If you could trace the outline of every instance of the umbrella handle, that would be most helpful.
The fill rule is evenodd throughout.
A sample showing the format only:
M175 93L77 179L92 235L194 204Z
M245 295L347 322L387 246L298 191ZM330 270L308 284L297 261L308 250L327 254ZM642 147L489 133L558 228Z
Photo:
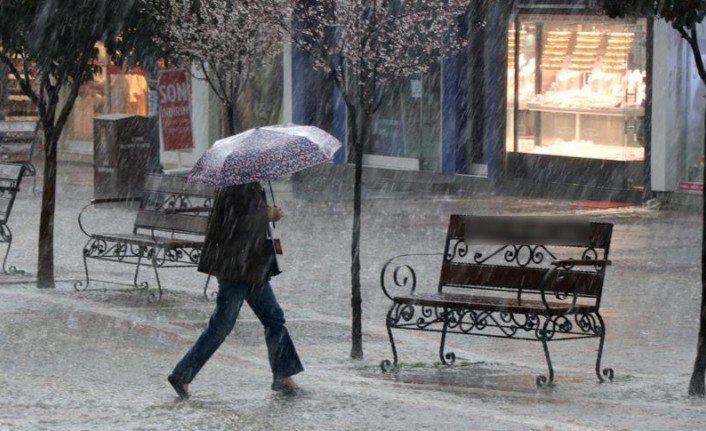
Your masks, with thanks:
M268 183L271 194L272 199L273 203L273 207L275 207L276 206L275 199L272 186L271 181L268 180ZM272 222L273 228L276 228L276 225L274 221Z
M271 194L272 199L273 203L273 206L276 206L275 199L272 186L271 181L268 180L268 183Z

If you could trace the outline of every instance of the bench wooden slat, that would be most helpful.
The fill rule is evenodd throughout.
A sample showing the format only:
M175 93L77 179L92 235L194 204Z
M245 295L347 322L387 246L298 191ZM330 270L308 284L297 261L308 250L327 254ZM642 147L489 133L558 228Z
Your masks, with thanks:
M4 194L0 194L0 214L4 214L8 213L11 208L10 207L14 201L14 197L9 193L2 193Z
M20 145L26 145L34 143L34 134L10 134L6 133L0 137L0 143L5 145L9 144Z
M593 247L608 250L612 234L612 225L607 223L602 223L590 222L588 236L583 240L565 241L552 240L550 237L546 241L536 242L536 244L561 246L580 247ZM504 217L488 217L457 215L452 215L449 222L448 239L466 239L466 224L474 224L473 231L481 230L485 226L495 231L502 230L502 223L507 223L508 218ZM563 219L548 217L544 224L539 218L533 218L522 222L522 217L513 217L513 223L524 223L529 230L534 223L539 229L549 230ZM499 241L498 244L506 244Z
M427 305L437 307L449 307L468 308L476 310L497 311L502 311L514 313L520 313L535 312L541 314L560 314L571 310L575 312L589 312L597 310L595 305L578 304L574 305L566 302L548 301L549 310L541 300L536 300L519 299L515 297L500 297L477 295L439 293L437 294L399 295L394 300L398 303L418 305Z
M166 231L172 231L180 233L200 235L205 235L208 223L208 216L200 215L176 214L166 214L162 211L148 210L140 210L138 214L134 225L136 229L152 229Z
M19 180L22 174L24 167L22 164L6 163L0 163L0 184L7 187L9 183L13 183L18 186Z
M209 186L198 184L188 183L186 176L168 175L148 175L146 179L144 190L147 193L183 194L191 196L209 198L214 196L214 189Z
M149 247L156 245L167 248L175 248L179 247L186 248L199 248L203 246L203 240L176 238L158 236L152 237L151 235L141 234L125 234L100 233L92 235L95 238L110 241L119 241L124 243Z
M527 291L539 292L541 282L546 273L547 269L543 268L521 267L481 264L463 264L451 262L443 262L440 278L440 286L445 287L473 288L478 287L512 289L520 289ZM559 282L551 284L551 292L556 291L570 293L575 290L579 295L596 296L600 294L602 283L600 274L580 271L563 271L559 273L565 277Z

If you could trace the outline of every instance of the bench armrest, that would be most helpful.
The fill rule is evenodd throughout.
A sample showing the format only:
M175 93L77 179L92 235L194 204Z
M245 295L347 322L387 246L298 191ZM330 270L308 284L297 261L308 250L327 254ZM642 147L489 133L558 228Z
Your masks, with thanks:
M565 313L570 313L576 305L578 297L578 285L574 285L571 292L558 291L555 286L558 282L562 281L563 277L562 273L567 274L576 267L590 267L595 269L596 273L600 273L604 271L606 267L611 265L612 261L605 259L588 259L584 260L578 259L565 259L551 262L552 268L547 270L540 284L541 298L544 305L548 310L553 310L547 299L547 291L553 292L554 297L560 300L566 300L570 295L571 299L571 306Z
M78 218L78 224L80 229L86 236L91 237L91 234L87 232L83 225L82 219L85 211L90 207L99 205L103 204L114 203L125 203L142 202L142 197L116 197L114 198L104 198L94 199L89 202L89 204L85 205L80 212Z
M544 305L547 310L554 310L549 304L547 297L547 291L551 291L555 284L559 279L560 275L557 273L562 269L566 268L563 266L555 265L553 268L547 269L543 278L540 284L541 299ZM572 293L571 306L568 310L567 313L571 312L576 304L578 297L577 292L575 289ZM559 299L566 299L569 295L569 293L560 293L554 290L552 294ZM555 261L551 264L554 265Z
M390 288L394 287L408 289L410 294L415 293L417 279L415 270L411 265L398 261L406 257L421 256L443 256L443 253L423 253L419 254L404 254L396 256L388 260L383 266L380 277L381 287L385 295L392 301L393 297L390 293Z

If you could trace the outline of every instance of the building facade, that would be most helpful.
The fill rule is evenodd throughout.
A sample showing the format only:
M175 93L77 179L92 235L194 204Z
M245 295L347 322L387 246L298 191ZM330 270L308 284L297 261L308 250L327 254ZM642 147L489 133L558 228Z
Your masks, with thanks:
M440 61L426 72L400 81L387 94L371 125L372 137L365 149L364 165L385 169L432 172L448 176L471 176L480 180L575 186L594 189L598 195L613 196L620 191L642 193L678 191L684 183L699 182L703 178L704 88L696 73L690 48L668 24L644 18L615 20L602 16L591 0L515 1L511 10L502 2L474 2L469 24L474 28L468 48L457 56ZM332 83L313 68L304 53L286 43L282 55L262 72L241 98L237 111L242 129L280 122L318 125L345 141L346 131L346 108ZM146 114L146 83L139 71L123 71L108 67L81 93L61 149L66 153L90 155L93 114L120 112ZM223 134L221 108L205 81L191 79L194 150L186 152L162 152L163 165L186 169ZM348 154L341 150L334 163L348 163Z

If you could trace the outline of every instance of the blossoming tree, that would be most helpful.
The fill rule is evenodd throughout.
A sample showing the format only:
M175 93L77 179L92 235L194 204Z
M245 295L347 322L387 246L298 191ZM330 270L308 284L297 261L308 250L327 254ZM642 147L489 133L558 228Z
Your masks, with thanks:
M235 108L240 95L259 68L272 59L281 50L284 35L278 23L284 10L278 0L164 0L164 5L159 5L151 11L161 21L163 32L158 41L168 49L176 62L188 66L194 66L198 72L195 77L205 79L224 107L226 129L224 133L230 135L239 130Z
M360 266L361 201L363 148L370 137L373 116L381 104L384 91L406 76L424 72L441 57L457 51L464 43L461 30L461 17L466 13L470 0L290 0L293 20L284 23L295 43L310 56L315 67L333 79L347 107L349 149L355 164L354 211L351 251L351 277L353 320L351 358L363 358L362 342Z

